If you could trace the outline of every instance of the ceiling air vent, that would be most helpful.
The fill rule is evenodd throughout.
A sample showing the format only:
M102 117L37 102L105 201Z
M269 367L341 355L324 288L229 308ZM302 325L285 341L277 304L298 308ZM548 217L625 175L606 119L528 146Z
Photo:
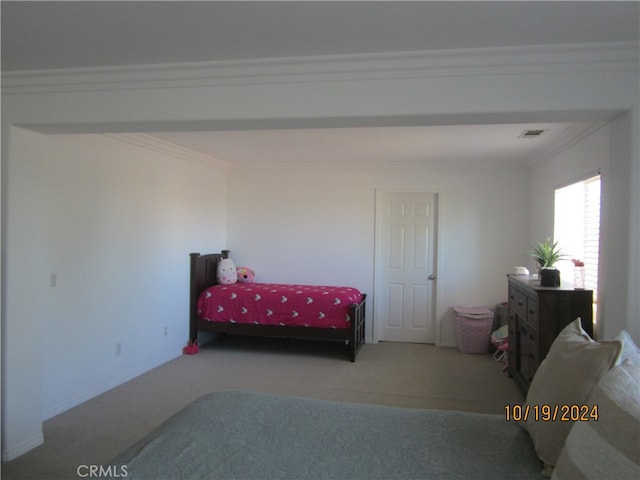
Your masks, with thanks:
M545 131L544 129L529 129L525 130L520 134L518 138L536 138L542 135Z

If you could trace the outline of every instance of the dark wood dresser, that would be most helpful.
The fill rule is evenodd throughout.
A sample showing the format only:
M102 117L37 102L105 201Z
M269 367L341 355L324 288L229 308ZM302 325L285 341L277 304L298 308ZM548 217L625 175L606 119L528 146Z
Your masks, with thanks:
M542 287L539 280L528 276L508 275L509 333L508 368L509 374L518 384L523 392L526 393L539 365L546 356L553 342L562 329L577 318L581 318L583 328L593 339L593 329L592 290L575 290L571 284L562 281L561 287Z

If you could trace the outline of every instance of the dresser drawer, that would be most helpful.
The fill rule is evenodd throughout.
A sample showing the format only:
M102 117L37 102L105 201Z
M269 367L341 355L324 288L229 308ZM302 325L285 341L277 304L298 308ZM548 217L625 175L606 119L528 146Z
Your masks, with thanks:
M530 384L537 370L539 364L538 353L538 335L536 331L524 325L521 325L519 330L520 338L520 372L525 381Z
M538 302L528 297L526 305L526 320L529 325L538 330Z
M515 314L524 319L527 318L527 297L523 293L516 289L510 286L509 291L509 309L513 311Z
M537 331L522 323L519 326L519 332L521 345L523 345L523 349L527 349L527 353L532 353L532 359L534 354L537 359L538 334Z

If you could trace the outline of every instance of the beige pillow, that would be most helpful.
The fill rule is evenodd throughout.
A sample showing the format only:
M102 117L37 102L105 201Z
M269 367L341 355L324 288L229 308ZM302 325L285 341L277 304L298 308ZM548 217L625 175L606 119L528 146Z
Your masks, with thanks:
M632 363L636 364L640 364L640 348L635 344L630 336L626 330L622 330L615 339L622 341L622 349L618 363L619 364L624 363L627 359Z
M570 432L553 473L553 479L559 480L572 479L599 480L607 478L622 480L636 480L640 478L640 364L627 360L604 375L588 399L588 404L598 408L598 421L576 422Z
M621 351L622 343L618 340L596 342L592 340L582 328L578 318L562 330L552 345L547 356L540 365L530 386L525 402L529 407L529 415L523 426L529 433L539 458L544 464L547 471L556 464L573 422L560 420L562 409L585 404L591 392L598 381L615 363ZM552 411L558 406L558 414L555 421L545 421L541 418L535 418L536 409L541 409L543 405L549 405Z

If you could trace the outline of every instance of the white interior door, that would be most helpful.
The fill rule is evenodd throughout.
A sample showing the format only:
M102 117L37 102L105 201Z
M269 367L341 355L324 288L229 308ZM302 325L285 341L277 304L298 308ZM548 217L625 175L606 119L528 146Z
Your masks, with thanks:
M377 200L377 217L376 276L374 320L377 332L377 340L422 343L434 343L435 338L434 315L435 264L436 252L435 236L437 197L434 193L400 192L379 192Z

